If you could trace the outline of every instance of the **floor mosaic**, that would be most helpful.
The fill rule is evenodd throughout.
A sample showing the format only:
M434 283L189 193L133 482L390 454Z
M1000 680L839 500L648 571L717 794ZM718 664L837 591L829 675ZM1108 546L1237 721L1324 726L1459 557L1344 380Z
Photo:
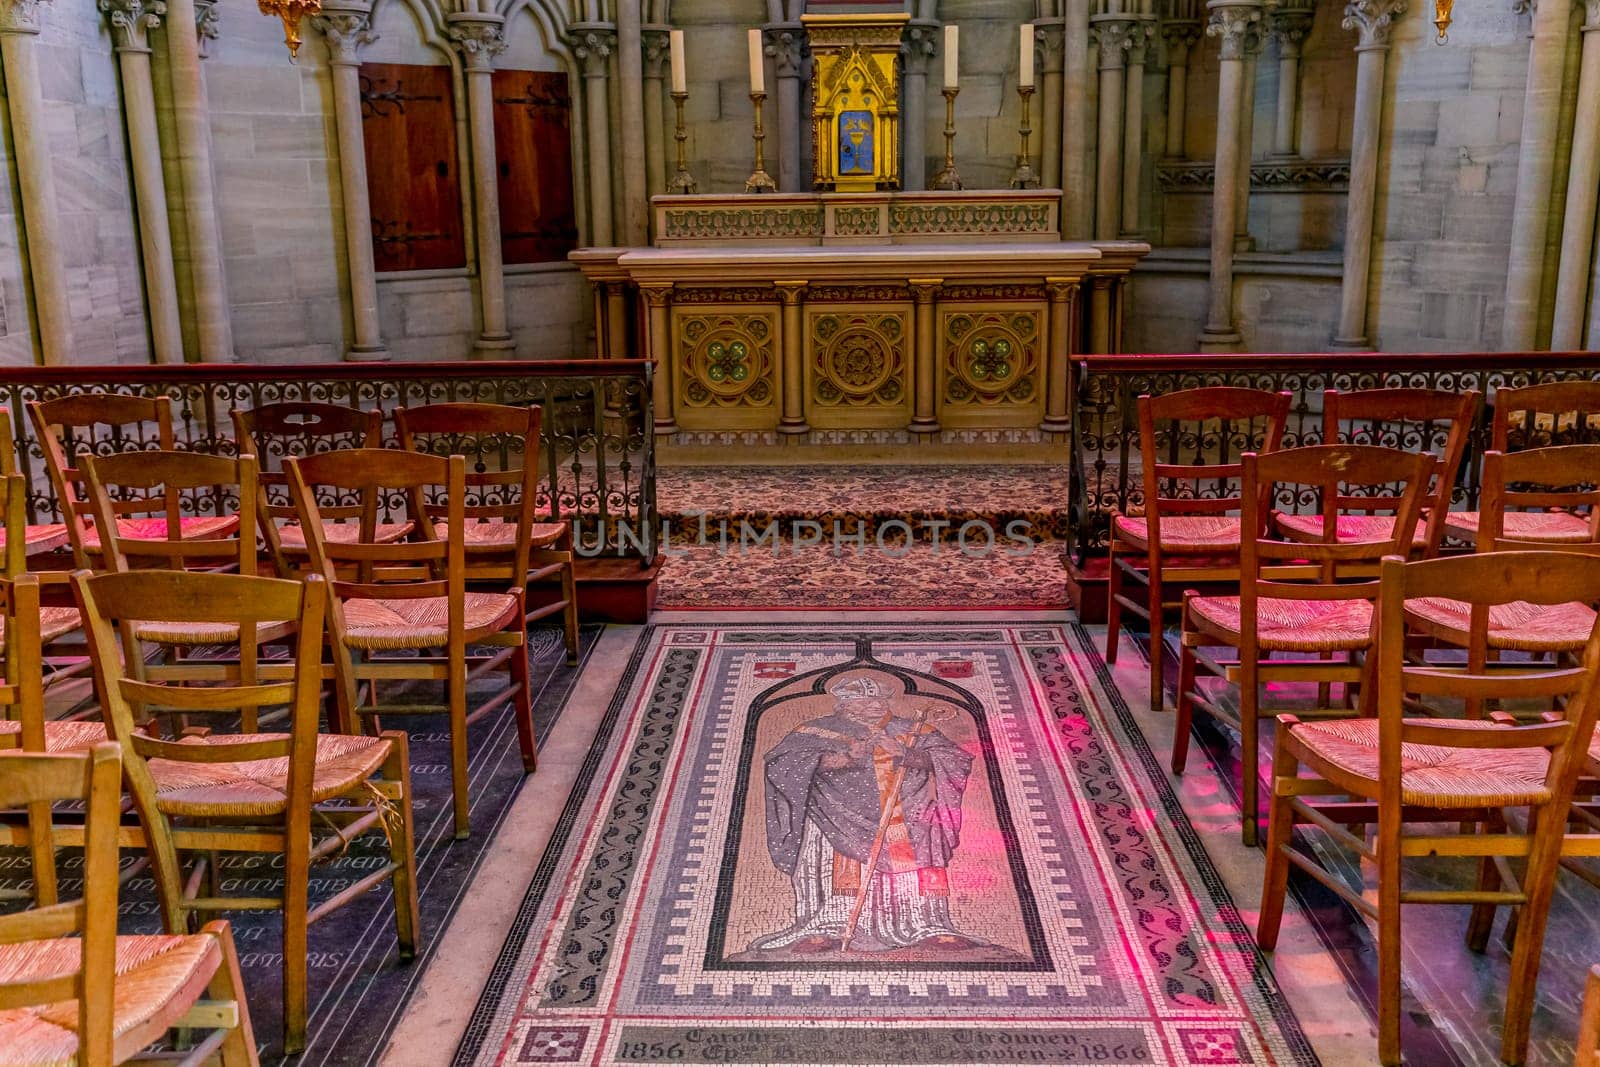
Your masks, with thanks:
M456 1063L1043 1063L1218 1064L1316 1062L1121 698L1103 685L1083 630L1047 624L879 624L659 625L648 630L604 722L459 1051Z

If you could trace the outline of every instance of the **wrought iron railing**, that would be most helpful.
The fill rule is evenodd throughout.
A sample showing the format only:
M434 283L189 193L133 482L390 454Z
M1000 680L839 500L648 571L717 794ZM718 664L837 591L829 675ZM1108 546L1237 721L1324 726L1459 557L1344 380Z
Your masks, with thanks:
M1391 354L1384 353L1083 356L1077 361L1072 381L1073 451L1068 483L1078 558L1105 550L1111 514L1118 509L1136 512L1143 506L1136 398L1204 386L1228 385L1288 392L1293 396L1284 447L1319 443L1322 438L1322 393L1330 388L1345 391L1391 387L1416 387L1457 391L1478 390L1486 399L1470 435L1465 463L1452 495L1457 507L1472 507L1477 502L1480 456L1489 444L1495 391L1560 379L1600 378L1600 352L1539 353ZM1390 442L1408 448L1438 451L1445 441L1443 428L1421 426ZM1561 440L1600 439L1600 427L1587 419ZM1215 448L1235 456L1255 443L1231 438L1212 442ZM1158 443L1159 455L1178 445L1162 435ZM1286 500L1276 504L1296 511L1304 501Z
M398 364L113 366L26 368L0 370L0 383L11 418L18 469L30 482L29 510L32 521L52 521L60 513L26 409L29 401L96 392L172 398L177 448L227 456L237 449L231 410L285 401L310 401L392 412L397 407L456 401L542 405L539 521L573 522L578 549L586 555L636 556L650 562L656 552L656 480L650 362L641 360L589 360ZM140 426L96 440L91 446L100 452L157 448L154 426ZM385 446L398 446L393 424L385 419Z

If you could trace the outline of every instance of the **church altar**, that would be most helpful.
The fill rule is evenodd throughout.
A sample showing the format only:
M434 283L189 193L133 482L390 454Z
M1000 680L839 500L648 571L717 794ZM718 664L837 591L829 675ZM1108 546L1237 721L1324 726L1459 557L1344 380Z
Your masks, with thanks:
M613 359L639 354L655 361L655 432L715 440L732 432L740 441L838 439L839 434L921 442L988 431L1024 431L1050 438L1070 431L1072 354L1119 352L1125 279L1150 246L1140 241L1061 241L1061 190L1040 188L1029 163L1027 101L1032 92L1033 27L1021 27L1023 116L1017 171L1010 190L963 190L954 164L952 131L947 129L946 168L933 191L902 191L899 59L908 16L900 14L806 15L801 19L812 60L812 191L776 193L764 167L762 105L765 95L761 35L750 33L754 168L744 194L697 194L684 166L681 118L676 193L652 197L653 244L645 248L582 248L570 256L594 287L597 347ZM947 40L946 96L953 101L957 73L953 32ZM672 44L674 98L682 112L681 40Z

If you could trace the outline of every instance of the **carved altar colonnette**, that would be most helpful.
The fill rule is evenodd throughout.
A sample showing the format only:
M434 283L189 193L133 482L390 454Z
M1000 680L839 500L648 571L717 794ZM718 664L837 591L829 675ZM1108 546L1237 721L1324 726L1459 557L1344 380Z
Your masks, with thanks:
M656 433L720 433L798 437L835 431L866 431L924 440L976 430L1021 430L1057 434L1069 430L1070 355L1081 351L1114 352L1120 348L1122 281L1149 246L1137 241L1062 243L1057 236L1058 192L906 193L655 198L657 246L637 249L583 249L572 256L595 286L602 352L627 356L631 326L640 354L656 360Z

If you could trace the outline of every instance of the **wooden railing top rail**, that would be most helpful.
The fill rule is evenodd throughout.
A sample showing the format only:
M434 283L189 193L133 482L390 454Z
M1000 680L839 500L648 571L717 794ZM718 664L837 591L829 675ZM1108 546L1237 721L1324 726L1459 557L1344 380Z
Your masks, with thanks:
M96 383L137 384L182 380L196 383L319 380L386 380L542 377L633 377L641 375L653 361L638 359L594 359L582 360L453 361L299 364L193 363L183 364L104 364L39 367L0 367L0 385Z
M1095 373L1168 373L1189 370L1219 372L1286 371L1336 371L1348 373L1389 371L1494 370L1530 368L1552 369L1600 367L1600 351L1566 352L1461 352L1390 353L1368 352L1302 353L1150 354L1083 355L1075 357L1084 368Z

